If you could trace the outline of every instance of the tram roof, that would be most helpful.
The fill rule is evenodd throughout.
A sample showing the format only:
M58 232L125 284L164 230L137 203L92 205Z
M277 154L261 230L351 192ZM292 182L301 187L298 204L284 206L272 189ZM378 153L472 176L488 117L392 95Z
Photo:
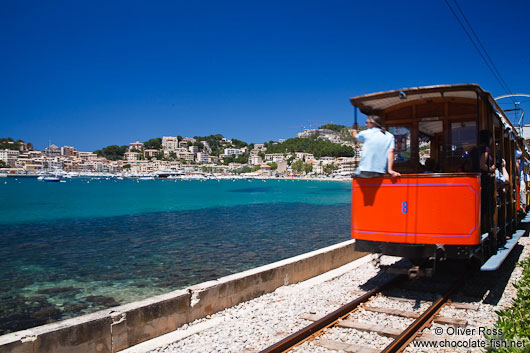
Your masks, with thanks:
M477 98L477 93L486 93L478 84L455 84L453 85L439 85L405 88L395 90L380 92L354 97L350 99L351 103L367 115L376 114L392 106L409 101L421 99L445 97Z

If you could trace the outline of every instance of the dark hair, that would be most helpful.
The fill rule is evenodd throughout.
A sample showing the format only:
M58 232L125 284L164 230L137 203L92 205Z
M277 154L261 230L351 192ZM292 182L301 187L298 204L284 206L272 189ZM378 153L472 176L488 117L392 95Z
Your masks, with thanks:
M386 133L386 129L382 126L382 120L380 116L376 115L371 115L367 117L369 118L368 119L372 121L373 124L377 127L384 133Z

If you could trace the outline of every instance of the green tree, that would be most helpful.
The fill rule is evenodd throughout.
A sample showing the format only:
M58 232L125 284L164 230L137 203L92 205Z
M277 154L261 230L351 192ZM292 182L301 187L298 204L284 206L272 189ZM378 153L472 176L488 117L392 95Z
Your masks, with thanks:
M299 160L295 161L297 162L292 163L291 167L294 173L299 174L304 170L304 165L303 161Z
M123 167L123 169L130 169L131 167L131 165L129 164L124 164Z
M331 174L336 170L338 169L338 165L337 167L334 163L332 163L325 165L323 168L323 170L326 175L330 175Z
M194 138L199 141L206 141L212 150L211 155L216 156L218 156L223 152L221 147L222 143L223 135L219 134L215 134L217 135L201 136L195 136Z
M3 161L0 161L0 168L7 168L7 164Z
M242 148L248 146L248 144L246 142L238 140L234 138L232 140L232 145L236 148Z
M270 162L272 163L267 163L271 168L271 170L275 170L279 167L278 166L276 162Z
M312 172L313 168L313 165L308 163L307 163L303 165L303 171L307 174L311 172Z
M14 139L10 137L6 137L8 138L0 138L0 149L16 150L20 150L21 145L25 142L24 141L20 139L14 141ZM33 145L30 143L28 143L28 149L31 150L33 149Z
M240 168L235 170L234 172L238 174L244 173L248 173L251 172L251 168L247 166L244 166Z
M112 145L110 146L104 147L103 149L94 151L99 157L103 157L109 160L119 160L124 158L124 154L127 150L127 146L125 145L120 146L116 145Z
M157 149L157 150L162 148L162 138L156 138L143 142L145 148L148 149Z
M328 141L318 139L314 138L292 138L287 140L280 144L270 145L267 150L267 153L290 153L299 152L312 153L317 159L324 156L341 157L354 157L354 151L352 147L333 143Z

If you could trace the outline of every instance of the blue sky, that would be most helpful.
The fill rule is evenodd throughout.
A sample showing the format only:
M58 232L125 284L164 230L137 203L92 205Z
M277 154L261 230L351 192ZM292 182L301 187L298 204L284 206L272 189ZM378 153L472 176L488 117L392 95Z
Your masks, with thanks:
M72 145L83 151L91 151L112 144L120 145L162 136L201 136L218 133L249 142L261 142L295 136L302 126L309 128L329 122L352 125L353 109L348 99L353 96L386 90L434 84L477 83L497 97L506 93L488 69L443 0L415 1L186 1L34 1L4 0L0 4L0 137L11 137L34 143L36 149L43 149L50 139L56 145ZM526 1L460 1L459 4L513 93L530 93L529 26L530 3Z

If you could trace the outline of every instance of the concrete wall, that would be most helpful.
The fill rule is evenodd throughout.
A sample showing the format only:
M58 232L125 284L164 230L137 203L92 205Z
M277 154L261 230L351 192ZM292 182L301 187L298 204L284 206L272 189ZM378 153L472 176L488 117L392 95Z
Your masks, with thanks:
M353 241L351 240L309 253L215 280L202 283L180 290L128 304L67 320L9 334L0 337L0 353L72 352L81 353L112 353L172 331L185 324L248 300L273 291L280 286L300 282L346 264L364 255L353 251Z

